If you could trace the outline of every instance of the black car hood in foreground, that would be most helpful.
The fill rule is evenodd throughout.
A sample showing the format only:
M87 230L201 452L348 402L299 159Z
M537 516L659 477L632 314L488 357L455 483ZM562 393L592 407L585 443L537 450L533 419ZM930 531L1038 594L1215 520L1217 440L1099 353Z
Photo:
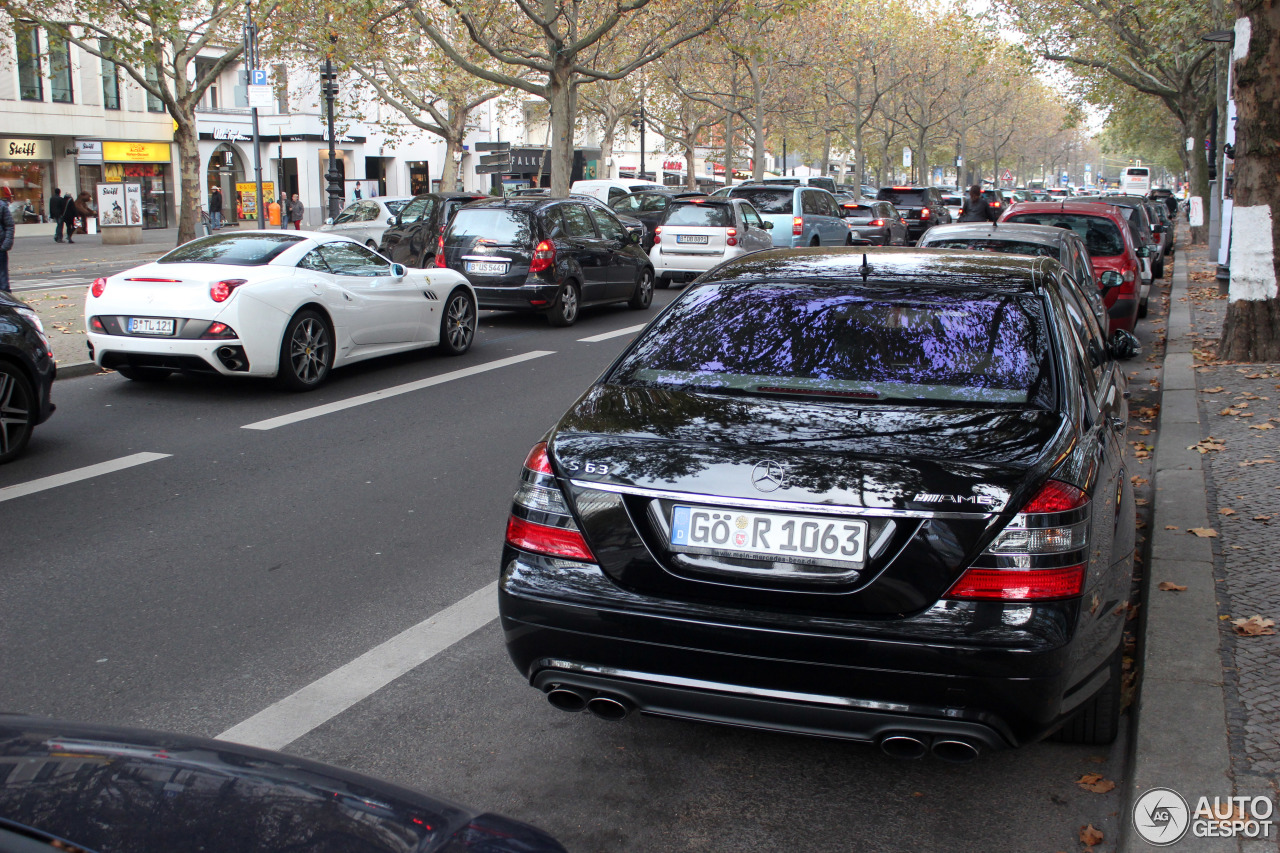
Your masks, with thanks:
M239 853L243 851L306 851L310 853L388 853L404 851L458 853L564 853L563 846L533 826L492 814L482 814L402 787L293 756L212 740L146 731L56 722L29 717L0 714L0 851L39 849L23 843L32 837L48 842L51 835L86 851Z

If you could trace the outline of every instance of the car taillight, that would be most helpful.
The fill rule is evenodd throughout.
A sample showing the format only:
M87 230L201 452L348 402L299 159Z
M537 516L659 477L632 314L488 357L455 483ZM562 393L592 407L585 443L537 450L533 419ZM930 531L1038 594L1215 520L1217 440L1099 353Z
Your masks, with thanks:
M802 216L797 216L793 218L793 236L798 236L803 234L804 221Z
M869 225L875 227L883 227L887 222L883 219L875 219L870 222Z
M237 287L246 283L247 280L241 279L231 279L218 282L210 287L210 297L214 302L219 303L226 301Z
M662 226L657 226L654 231L654 237L653 241L656 245L661 242L660 235L662 230Z
M1052 479L1032 498L943 597L948 599L1018 601L1061 599L1079 596L1082 592L1087 558L1090 509L1088 498L1079 488Z
M544 271L553 267L556 259L556 254L554 244L547 240L542 240L536 245L530 265L530 271L535 273Z
M98 278L93 281L91 289L91 293L93 297L97 298L102 296L108 281L104 278Z
M107 333L104 325L99 317L95 316L90 319L90 327L93 331L101 333Z
M1002 203L998 201L993 201L989 203L989 207L996 209L999 209L1002 205Z
M221 322L214 322L209 327L201 336L202 339L234 339L238 337L236 333L232 328Z
M735 246L739 243L736 236L737 232L735 228L729 228L727 231L727 237L726 241L728 246Z
M1135 273L1133 269L1129 268L1124 271L1122 278L1125 283L1132 283L1135 278Z
M930 218L931 212L929 208L926 207L921 209L919 219L924 220Z
M447 264L445 256L444 243L444 236L442 232L437 239L437 248L435 258L435 266L439 268L446 268Z
M506 533L506 544L524 551L551 556L590 561L595 560L573 517L552 471L545 442L540 442L532 448L524 464L520 486L514 497Z

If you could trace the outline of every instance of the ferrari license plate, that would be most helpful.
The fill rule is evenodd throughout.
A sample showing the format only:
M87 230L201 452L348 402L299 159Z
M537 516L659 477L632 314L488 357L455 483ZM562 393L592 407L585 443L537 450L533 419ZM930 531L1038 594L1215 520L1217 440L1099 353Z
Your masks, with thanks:
M701 550L732 553L763 558L818 560L861 565L864 561L866 553L867 521L757 512L722 508L676 505L672 511L670 544L676 549Z
M710 238L706 235L677 235L676 242L680 244L708 244Z
M149 318L128 318L128 331L133 334L160 335L174 335L175 323L174 319Z
M498 262L466 261L465 268L467 272L479 274L487 274L502 275L506 273L508 268L508 263Z

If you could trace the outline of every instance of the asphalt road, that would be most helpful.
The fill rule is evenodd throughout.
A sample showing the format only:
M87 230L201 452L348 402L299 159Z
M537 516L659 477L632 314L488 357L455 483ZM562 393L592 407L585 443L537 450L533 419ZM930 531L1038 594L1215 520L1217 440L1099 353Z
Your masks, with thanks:
M1086 772L1121 782L1127 736L1108 749L1039 744L961 765L890 760L873 747L634 716L619 724L557 711L525 684L506 657L494 612L483 610L495 580L507 510L526 451L631 339L632 332L583 341L636 326L653 315L616 307L589 311L570 329L550 329L542 318L488 314L472 351L456 360L427 351L338 370L324 388L307 395L282 394L268 384L176 377L156 385L132 383L113 373L61 381L55 386L56 416L37 431L26 456L0 471L0 709L214 736L253 723L287 749L539 824L575 851L1040 851L1079 850L1078 829L1089 823L1107 833L1106 850L1118 835L1119 792L1092 794L1074 784ZM386 389L404 392L290 421L288 416ZM302 688L318 691L324 714L289 702ZM452 374L519 356L527 359L467 375ZM123 467L105 474L90 467L115 460ZM657 291L655 311L679 291ZM400 668L378 680L392 658Z

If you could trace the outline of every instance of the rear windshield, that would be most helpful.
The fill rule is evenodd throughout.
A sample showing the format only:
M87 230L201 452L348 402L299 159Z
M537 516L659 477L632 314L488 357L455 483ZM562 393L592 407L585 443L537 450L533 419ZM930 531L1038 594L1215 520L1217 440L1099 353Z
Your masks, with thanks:
M957 195L942 195L943 204L957 206L963 206L963 198Z
M927 192L923 190L897 190L889 188L881 188L877 194L877 199L889 201L899 206L920 206L924 204L927 197Z
M873 215L873 209L870 205L862 204L845 203L841 205L841 212L843 217L850 218L863 218L870 219Z
M773 188L760 188L742 187L731 191L730 196L748 200L760 214L792 214L793 208L794 191L789 189Z
M1028 242L996 239L974 239L952 238L954 239L931 240L921 245L936 249L964 249L979 250L1024 255L1040 256L1058 259L1061 255L1056 247Z
M663 224L673 226L733 227L733 216L728 204L690 203L674 203L669 209Z
M158 263L205 263L248 266L265 265L295 244L308 238L299 235L259 233L261 234L237 234L208 236L185 243L158 259Z
M452 244L474 241L481 238L495 243L509 245L523 245L532 241L530 218L526 212L506 209L459 209L448 228L446 241Z
M400 212L412 199L398 199L385 201L384 204L392 217L400 213Z
M841 400L882 400L1051 407L1053 398L1050 346L1041 304L1033 295L914 288L855 291L820 284L731 282L701 286L682 295L642 336L611 373L609 381L632 385L730 394L815 396Z
M1110 257L1124 254L1125 244L1119 230L1111 220L1103 217L1058 212L1041 214L1023 213L1010 216L1007 221L1017 223L1043 225L1064 228L1073 231L1082 238L1091 257Z

